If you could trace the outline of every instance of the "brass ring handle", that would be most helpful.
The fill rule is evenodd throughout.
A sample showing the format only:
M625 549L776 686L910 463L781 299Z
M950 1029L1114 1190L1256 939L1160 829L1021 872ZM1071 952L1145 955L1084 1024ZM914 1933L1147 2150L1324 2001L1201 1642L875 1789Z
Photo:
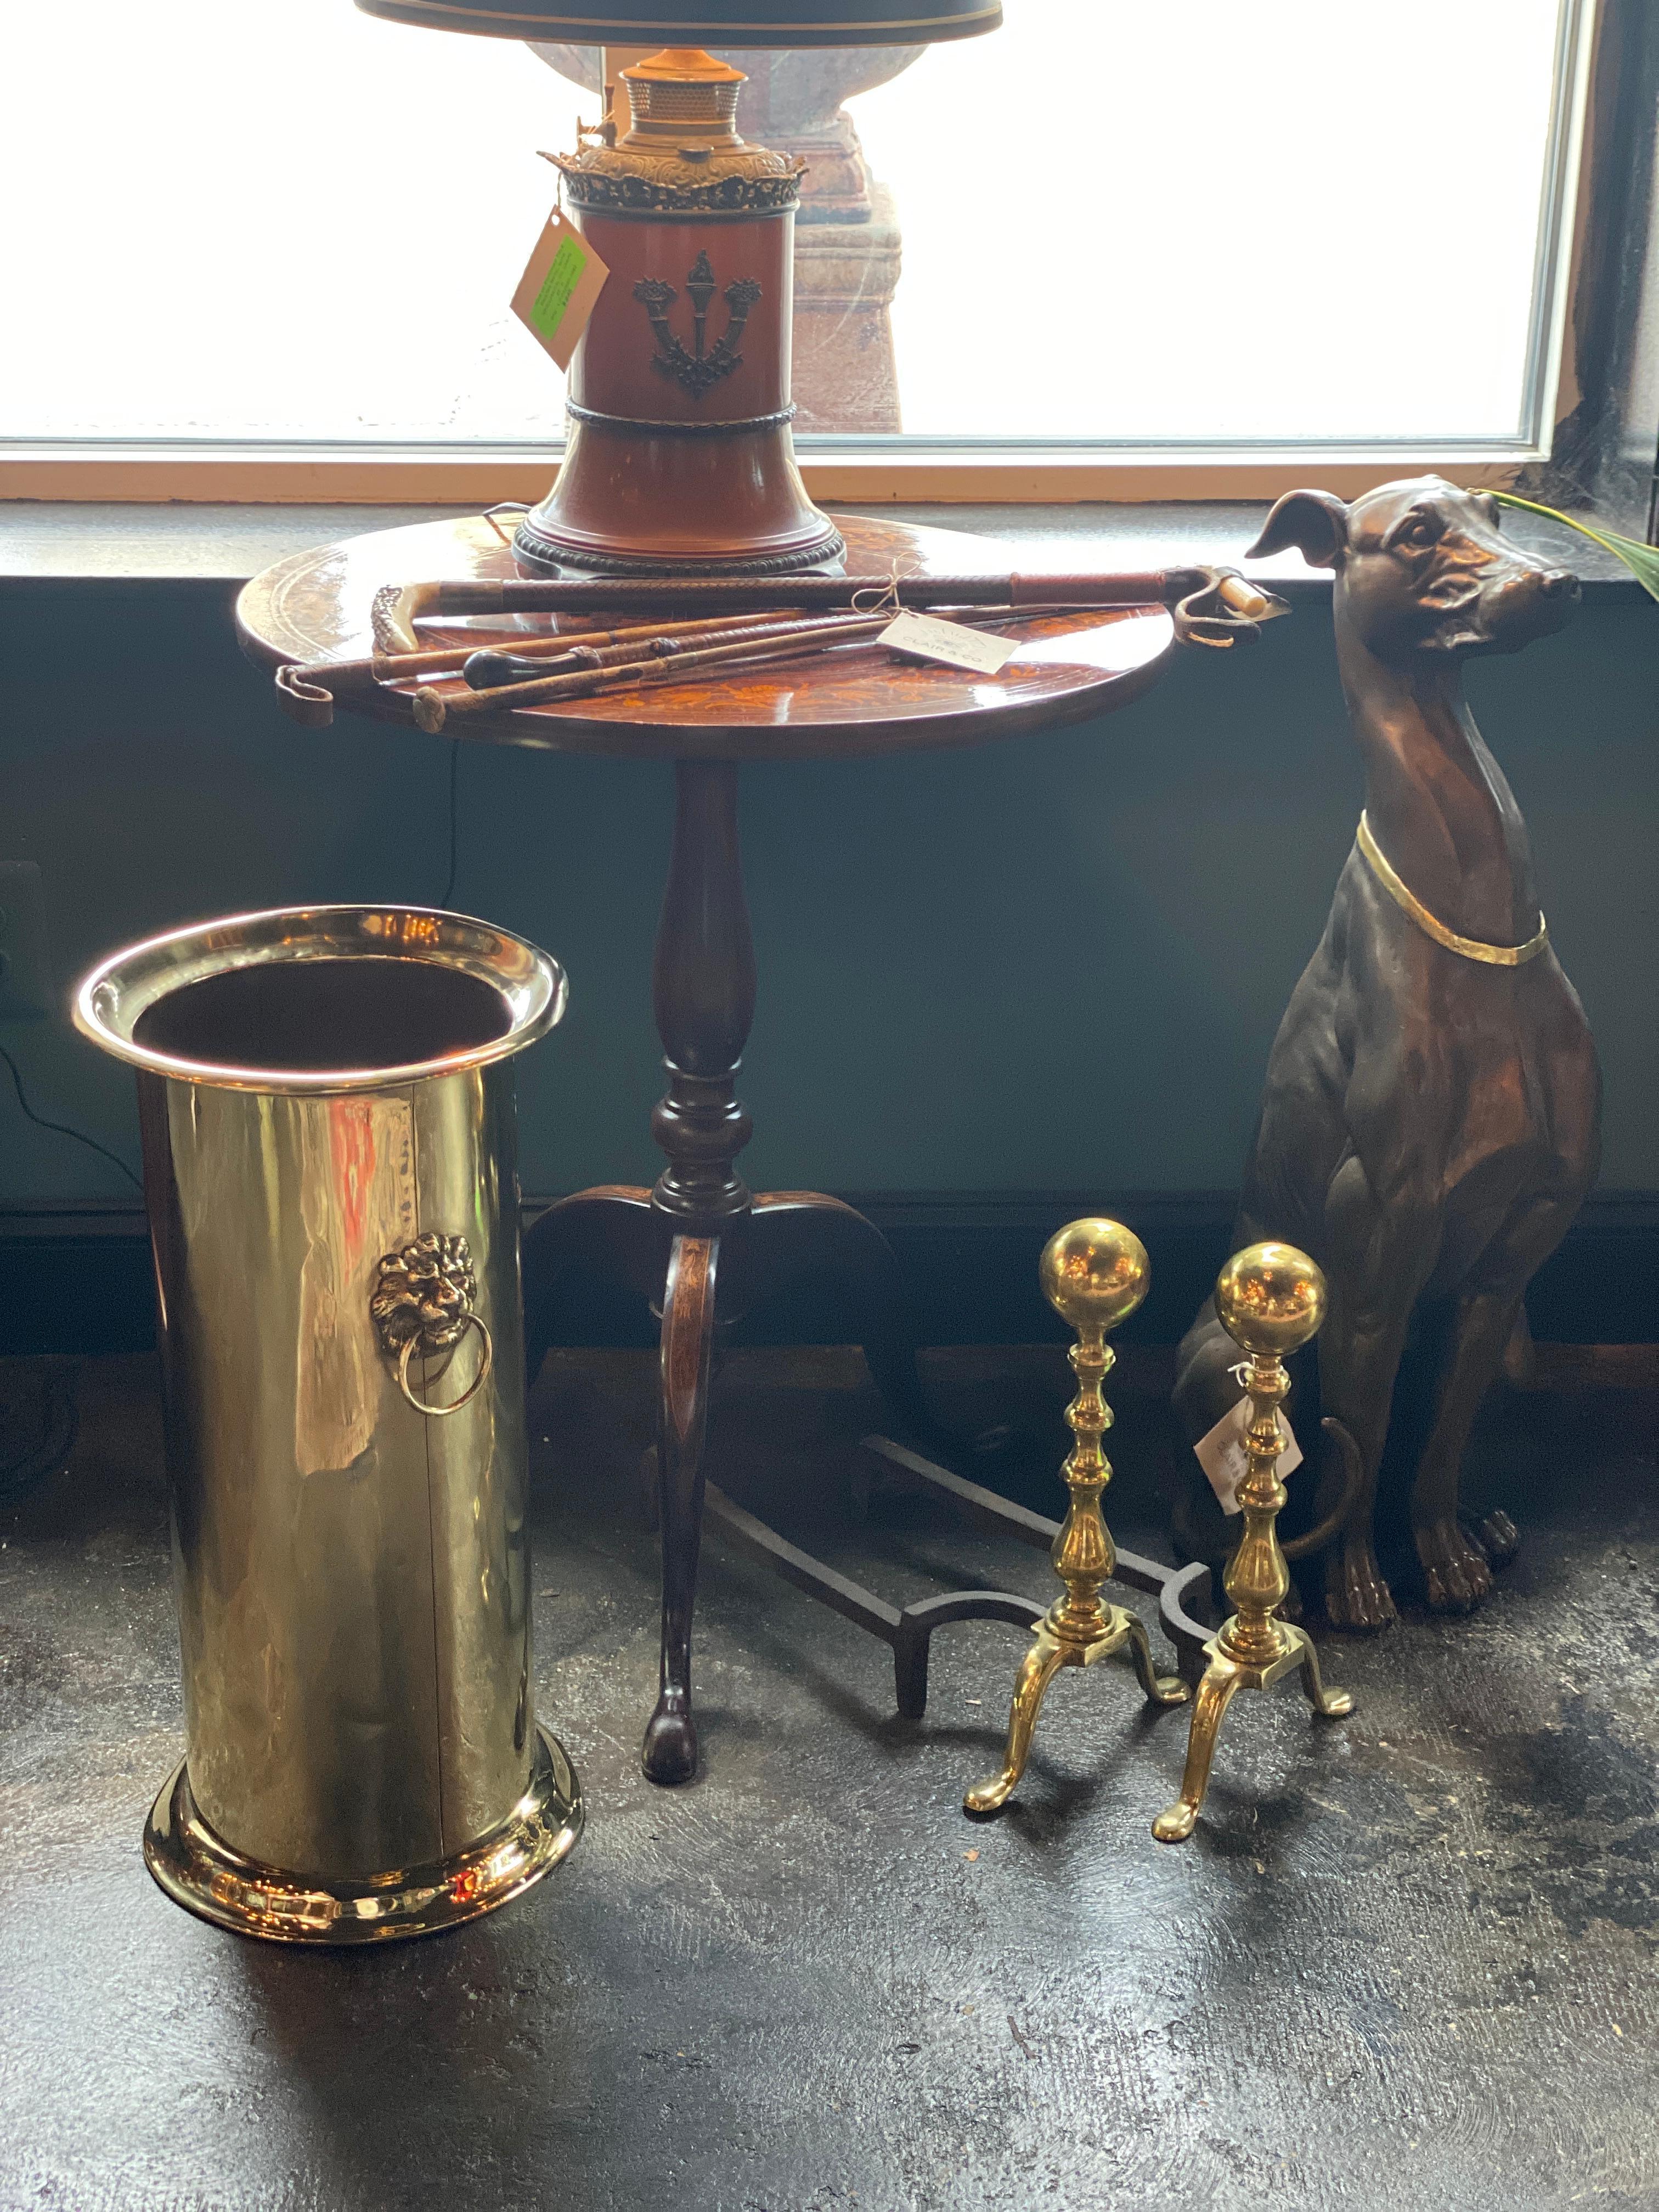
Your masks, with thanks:
M493 1364L493 1340L489 1328L478 1313L469 1311L460 1317L464 1323L477 1328L482 1341L483 1352L478 1370L471 1384L459 1398L447 1405L432 1404L416 1397L409 1384L408 1371L410 1358L417 1348L423 1348L420 1336L410 1335L404 1343L398 1358L397 1378L404 1397L416 1412L428 1418L445 1418L460 1412L475 1396L489 1376Z

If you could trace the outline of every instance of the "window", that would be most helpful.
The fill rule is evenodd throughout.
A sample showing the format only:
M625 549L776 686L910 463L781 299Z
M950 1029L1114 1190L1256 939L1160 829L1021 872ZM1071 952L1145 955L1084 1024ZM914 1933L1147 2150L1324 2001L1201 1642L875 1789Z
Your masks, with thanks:
M1196 441L1524 441L1535 264L1549 175L1559 13L1555 0L1279 0L1254 9L1221 0L1175 9L1009 0L1002 33L928 52L913 70L853 106L872 167L892 191L904 235L904 272L891 311L906 431L931 437Z
M1268 10L1195 0L1179 9L1103 6L1098 0L1010 0L1001 33L923 51L742 57L750 135L805 152L811 168L798 235L797 392L804 459L1083 461L1322 446L1503 459L1540 449L1552 422L1591 0L1276 0ZM165 457L524 459L542 477L562 422L560 377L507 307L557 182L537 149L568 148L599 101L572 82L598 55L406 29L361 16L346 0L291 0L282 13L226 9L220 0L87 0L76 9L35 9L6 31L15 103L0 153L8 226L5 292L20 313L0 379L0 435L14 464Z

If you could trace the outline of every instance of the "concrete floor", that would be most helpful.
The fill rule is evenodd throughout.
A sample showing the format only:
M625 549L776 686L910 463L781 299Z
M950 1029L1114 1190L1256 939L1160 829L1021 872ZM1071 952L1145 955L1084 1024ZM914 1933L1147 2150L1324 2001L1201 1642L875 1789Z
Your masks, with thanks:
M1017 1806L997 1825L963 1820L961 1789L994 1762L1020 1636L1006 1626L961 1626L940 1635L927 1721L895 1721L886 1650L712 1544L699 1625L704 1775L676 1794L642 1781L636 1747L655 1679L653 1544L637 1513L635 1456L648 1420L648 1365L632 1354L557 1355L541 1379L535 1522L539 1708L580 1768L590 1823L571 1860L526 1899L453 1934L363 1956L286 1953L208 1929L167 1903L142 1868L140 1824L179 1740L156 1409L147 1361L90 1364L72 1468L0 1527L0 2206L115 2208L685 2207L687 2212L916 2212L979 2206L1554 2208L1659 2206L1656 1724L1658 1405L1638 1394L1501 1403L1483 1425L1480 1480L1521 1509L1525 1548L1484 1612L1467 1622L1411 1618L1376 1644L1325 1643L1329 1669L1359 1700L1348 1723L1315 1724L1291 1689L1234 1707L1206 1821L1187 1847L1156 1846L1147 1825L1178 1778L1185 1722L1143 1715L1126 1673L1060 1678ZM742 1495L796 1501L791 1523L893 1595L920 1593L930 1568L1047 1595L1040 1554L963 1534L933 1508L879 1499L864 1528L800 1498L835 1499L874 1411L854 1355L750 1353L724 1378L726 1480ZM1053 1506L1064 1372L1047 1352L999 1373L989 1354L938 1372L959 1405L1019 1400L1042 1434L1028 1494ZM1109 1504L1119 1538L1151 1549L1162 1442L1156 1405L1128 1398Z

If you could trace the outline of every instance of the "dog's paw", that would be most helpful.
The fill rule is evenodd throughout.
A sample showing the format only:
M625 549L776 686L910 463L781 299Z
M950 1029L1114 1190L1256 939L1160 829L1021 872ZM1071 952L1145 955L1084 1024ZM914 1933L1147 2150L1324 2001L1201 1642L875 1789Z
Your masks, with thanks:
M1346 1546L1328 1562L1325 1606L1327 1619L1333 1627L1357 1632L1373 1632L1387 1626L1397 1617L1394 1601L1369 1545Z
M1455 1521L1442 1521L1415 1531L1415 1542L1425 1575L1426 1601L1436 1611L1467 1612L1480 1602L1492 1589L1492 1571L1485 1552Z
M1520 1535L1515 1523L1502 1510L1495 1510L1469 1525L1469 1531L1495 1568L1505 1566L1514 1559L1519 1548Z

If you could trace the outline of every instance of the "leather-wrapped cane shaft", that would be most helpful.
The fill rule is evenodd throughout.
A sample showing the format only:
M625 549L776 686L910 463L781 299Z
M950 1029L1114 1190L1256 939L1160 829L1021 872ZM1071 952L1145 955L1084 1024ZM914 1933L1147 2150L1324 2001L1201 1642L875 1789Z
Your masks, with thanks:
M1172 605L1184 610L1189 624L1200 616L1240 632L1285 611L1284 603L1227 569L1194 567L1164 570L1048 574L1008 572L946 576L796 576L784 581L763 577L586 578L429 580L383 587L375 596L373 611L375 645L384 653L418 649L414 625L419 618L537 612L576 614L671 611L687 616L719 612L845 610L861 599L872 607L884 600L914 608L985 605L1060 608Z

